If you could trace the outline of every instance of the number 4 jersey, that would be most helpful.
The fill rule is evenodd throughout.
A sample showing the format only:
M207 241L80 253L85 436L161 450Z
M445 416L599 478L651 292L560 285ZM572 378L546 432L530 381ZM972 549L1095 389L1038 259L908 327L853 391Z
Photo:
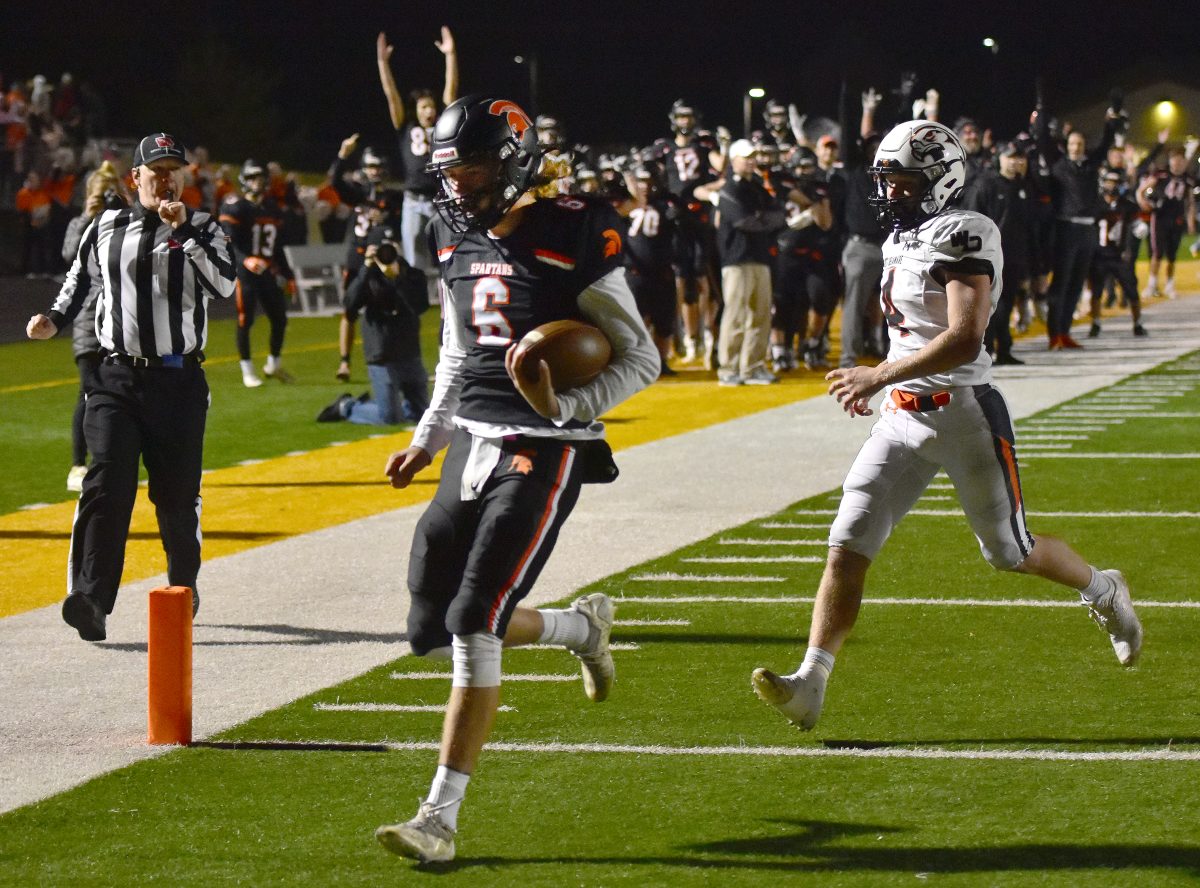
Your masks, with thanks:
M994 222L982 214L964 210L948 210L907 231L901 231L887 237L883 245L884 263L881 298L890 336L889 362L900 360L921 349L949 326L946 287L937 280L939 269L962 274L987 276L991 285L991 312L995 309L1001 290L1003 263L1000 234ZM990 381L991 360L981 344L974 360L942 373L905 381L902 387L907 391L923 393Z

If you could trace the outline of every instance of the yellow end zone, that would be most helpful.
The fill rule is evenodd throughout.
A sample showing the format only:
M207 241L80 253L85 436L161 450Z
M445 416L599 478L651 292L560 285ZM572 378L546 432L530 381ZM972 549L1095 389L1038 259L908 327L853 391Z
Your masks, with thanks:
M440 457L408 490L393 490L382 475L387 456L408 444L411 432L406 432L252 464L209 471L203 481L204 559L212 559L305 533L422 502L432 497L440 470ZM827 385L818 377L786 378L779 385L718 388L710 374L684 371L677 378L654 385L607 415L609 441L616 450L668 437L825 393ZM75 500L0 516L0 618L59 602L66 593L66 568ZM153 509L142 486L135 505L122 582L132 582L166 572Z

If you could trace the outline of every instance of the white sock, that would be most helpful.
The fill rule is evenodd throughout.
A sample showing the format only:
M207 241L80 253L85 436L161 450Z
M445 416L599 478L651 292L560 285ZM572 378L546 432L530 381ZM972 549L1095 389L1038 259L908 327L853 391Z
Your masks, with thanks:
M1092 605L1100 603L1111 596L1116 590L1116 583L1112 578L1102 573L1089 565L1091 572L1091 578L1087 586L1082 589L1078 590L1083 602Z
M470 777L471 776L439 764L426 802L437 809L438 816L453 830L457 830L457 817Z
M539 639L541 643L562 645L572 649L580 647L587 643L590 630L590 625L584 615L574 610L538 609L544 621L544 627Z
M279 357L275 355L268 355L265 367L267 373L273 373L280 367L281 361Z
M253 375L255 371L253 361L251 360L241 360L239 363L243 374L248 374Z
M817 682L823 687L828 679L834 665L835 659L834 655L823 649L816 647L810 647L806 650L805 659L793 675L805 679L808 683Z

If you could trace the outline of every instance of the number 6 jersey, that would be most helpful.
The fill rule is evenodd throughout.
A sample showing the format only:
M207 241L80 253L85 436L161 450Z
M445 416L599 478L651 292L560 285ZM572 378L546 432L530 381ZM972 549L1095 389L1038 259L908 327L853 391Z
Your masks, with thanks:
M413 441L433 453L447 439L453 424L488 438L516 433L562 437L598 437L602 428L592 422L595 416L633 394L658 375L658 357L624 280L621 221L607 203L567 195L556 199L539 199L527 207L517 228L501 239L479 230L457 235L437 216L429 226L430 248L439 261L444 322L442 347L433 398ZM558 422L539 416L516 389L505 369L505 351L535 327L564 318L584 320L599 326L613 345L614 357L608 369L588 385L557 395L563 415Z
M993 221L979 213L956 209L946 211L907 231L899 231L887 237L883 245L884 266L881 299L890 337L889 362L900 360L919 350L948 328L946 288L934 277L937 269L966 274L987 276L991 284L991 311L995 309L1001 290L1003 263L1000 234ZM974 360L942 373L904 381L903 388L907 391L922 393L989 382L992 363L981 342L979 352Z

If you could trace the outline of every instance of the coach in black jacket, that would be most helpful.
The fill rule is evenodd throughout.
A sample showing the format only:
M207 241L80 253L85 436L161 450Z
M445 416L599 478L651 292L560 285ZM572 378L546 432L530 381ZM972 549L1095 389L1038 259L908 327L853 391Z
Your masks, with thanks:
M785 227L786 216L781 206L767 191L755 174L755 146L746 139L735 141L730 149L731 175L717 193L708 195L717 205L717 236L721 268L724 305L718 340L718 380L721 385L768 384L779 381L766 367L769 341L772 288L770 275L771 253L776 233Z
M105 210L87 227L77 255L49 314L31 317L26 332L31 339L50 339L79 314L94 279L98 283L96 331L104 357L92 380L85 408L84 433L93 461L85 477L72 533L68 595L63 605L63 618L87 641L103 640L121 580L128 529L137 490L139 458L144 460L167 562L169 584L193 588L193 614L200 600L194 590L200 565L200 489L203 436L210 392L201 365L207 330L206 304L211 297L230 298L235 290L235 271L227 237L208 213L190 211L177 198L183 188L184 147L172 136L160 133L145 137L134 151L132 175L138 194L131 208Z

